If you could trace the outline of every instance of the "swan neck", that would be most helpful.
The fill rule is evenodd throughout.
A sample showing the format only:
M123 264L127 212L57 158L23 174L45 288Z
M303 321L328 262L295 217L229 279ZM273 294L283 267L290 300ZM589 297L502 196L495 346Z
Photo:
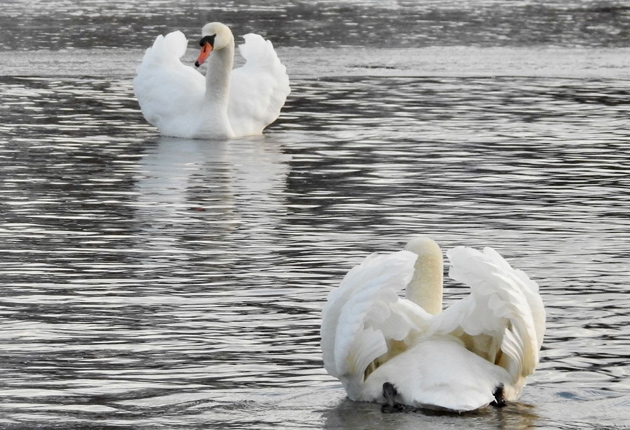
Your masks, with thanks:
M406 290L407 299L417 304L430 314L436 315L442 311L443 271L443 262L441 253L424 253L419 255L416 261L415 266L414 274Z
M212 99L214 104L224 103L226 110L229 97L230 78L232 70L234 58L234 43L232 42L223 48L212 52L208 60L208 68L206 74L206 98Z

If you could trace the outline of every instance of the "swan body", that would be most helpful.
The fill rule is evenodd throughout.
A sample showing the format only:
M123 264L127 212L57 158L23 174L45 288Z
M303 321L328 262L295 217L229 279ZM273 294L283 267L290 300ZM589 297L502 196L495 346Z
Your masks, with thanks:
M205 77L194 68L183 64L180 59L185 54L188 43L183 33L179 31L157 36L153 46L147 49L134 79L134 91L146 120L158 128L163 135L172 137L218 139L238 137L261 134L264 128L277 119L290 91L289 81L285 66L280 62L271 42L256 34L244 35L245 43L238 48L247 62L241 67L233 70L234 54L234 38L230 29L222 23L209 23L202 28L201 51L196 66L207 61L207 71Z
M441 310L442 292L442 259L440 247L430 238L422 237L409 241L405 250L385 255L374 254L348 272L338 288L331 292L323 311L321 334L324 365L328 373L341 380L351 400L385 403L384 383L392 384L395 389L396 402L414 407L449 410L458 412L471 411L497 402L517 400L528 376L533 373L537 364L545 328L545 310L536 284L522 271L514 269L491 247L480 251L465 247L457 247L446 253L451 263L449 276L470 286L471 293L445 310ZM406 298L398 295L406 287Z

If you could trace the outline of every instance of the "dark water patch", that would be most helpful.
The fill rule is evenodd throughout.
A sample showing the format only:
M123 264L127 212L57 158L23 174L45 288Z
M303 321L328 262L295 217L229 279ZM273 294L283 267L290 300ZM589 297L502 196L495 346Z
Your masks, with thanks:
M461 46L529 46L533 45L599 47L626 47L630 23L630 11L623 1L594 2L586 0L553 0L512 3L503 1L481 0L470 2L410 1L288 2L284 0L268 1L264 5L251 1L227 1L220 4L153 0L135 4L119 0L113 1L86 0L55 3L19 0L4 5L0 23L4 31L0 50L126 48L144 48L158 34L179 29L190 37L196 38L203 23L220 20L231 26L238 36L254 31L270 38L279 46L332 47L340 45L386 47Z

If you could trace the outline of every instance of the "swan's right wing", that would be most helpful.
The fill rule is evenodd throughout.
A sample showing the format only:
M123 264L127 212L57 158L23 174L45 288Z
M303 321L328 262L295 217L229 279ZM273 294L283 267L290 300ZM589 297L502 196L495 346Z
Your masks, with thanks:
M264 128L276 120L290 92L289 78L286 72L286 68L280 61L271 42L256 34L248 34L244 36L245 44L239 45L239 50L246 62L243 66L232 71L230 86L230 96L228 114L233 131L236 136L256 135L261 134Z
M434 320L433 330L441 334L452 333L465 342L469 350L502 367L511 375L513 393L506 393L512 398L517 397L527 375L533 373L539 360L539 354L545 330L545 312L538 285L523 272L512 268L506 260L491 248L485 248L482 252L468 247L457 247L447 252L451 264L450 277L471 287L471 295L448 308Z
M158 128L163 134L173 136L185 136L191 133L195 126L186 122L197 116L189 114L198 108L203 100L205 89L205 79L201 73L189 66L185 66L180 59L186 53L187 41L183 33L176 31L163 36L159 34L152 47L147 49L142 62L137 69L137 74L133 81L134 91L140 105L142 113L147 121Z
M374 254L368 257L359 265L350 270L337 289L332 291L324 308L321 330L321 343L325 368L329 374L338 378L344 383L349 395L353 398L353 392L363 381L366 369L370 363L388 352L389 342L396 340L401 341L429 317L422 309L405 299L399 297L398 292L406 287L412 276L417 255L408 251L402 251L391 254L382 255Z

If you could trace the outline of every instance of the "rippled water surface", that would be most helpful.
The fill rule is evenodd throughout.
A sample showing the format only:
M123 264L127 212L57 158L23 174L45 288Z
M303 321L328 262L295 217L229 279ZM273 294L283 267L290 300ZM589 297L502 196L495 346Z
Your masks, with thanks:
M4 3L0 21L3 33L0 48L26 50L36 48L50 49L144 47L142 35L181 28L186 33L199 33L200 21L219 21L228 23L237 34L255 31L271 38L276 44L307 47L317 46L360 45L385 47L398 46L430 46L439 45L516 46L548 44L558 46L627 47L630 28L630 4L625 0L521 0L514 2L503 0L471 0L465 1L443 0L268 0L264 2L253 0L198 1L194 0L148 0L137 2L122 0L14 0Z
M530 62L547 71L472 75L460 62L446 74L412 75L405 64L432 66L433 57L399 58L391 74L376 59L389 55L385 48L373 50L379 70L353 66L345 51L330 49L336 34L324 40L316 51L291 40L291 25L276 30L289 70L305 56L325 53L331 71L301 69L281 118L260 137L225 142L163 139L141 117L131 86L132 72L105 73L96 65L73 73L72 64L11 74L5 63L0 84L0 428L233 428L396 429L435 428L626 428L630 418L630 295L630 212L630 94L628 77L612 63L596 62L592 68L551 73L521 39L513 39ZM518 403L465 416L434 416L421 413L382 415L378 406L347 401L341 385L323 371L319 343L320 312L327 295L349 268L372 251L397 251L411 234L430 234L446 248L458 245L491 246L540 283L549 321L540 365ZM170 10L174 20L194 5L153 2L159 12L148 17L121 2L106 10L103 2L54 2L52 17L70 22L78 9L93 18L96 31L105 29L100 21L115 15L114 23L146 21L159 31ZM378 16L372 2L320 2L317 11L308 5L270 2L265 8L250 4L227 5L221 11L250 10L239 25L259 25L280 9L290 16L337 11L339 20L361 24ZM577 2L573 5L545 2L538 7L593 20L608 12L617 18L605 22L627 40L628 10L616 3ZM626 50L593 35L588 41L560 32L585 51L564 53L562 64L582 64L583 55L604 55L597 47L628 55ZM89 45L69 53L61 31L56 45L45 46L47 58L82 61L100 56ZM426 1L416 7L391 2L378 8L409 8L435 26L445 8ZM498 2L479 2L458 12L451 3L450 12L469 22L479 10L484 22ZM468 32L475 45L497 45L480 25ZM481 52L464 46L453 51L482 62L502 51ZM467 292L451 282L446 291L447 305ZM4 57L20 57L18 42L4 40ZM89 26L77 24L68 30L96 43ZM143 45L136 39L125 48L125 60ZM519 2L518 10L537 14L534 2ZM21 10L36 2L12 2L6 10ZM303 18L314 25L327 26L325 18ZM461 46L468 38L447 32ZM24 21L34 27L39 11ZM528 38L543 37L531 29Z

